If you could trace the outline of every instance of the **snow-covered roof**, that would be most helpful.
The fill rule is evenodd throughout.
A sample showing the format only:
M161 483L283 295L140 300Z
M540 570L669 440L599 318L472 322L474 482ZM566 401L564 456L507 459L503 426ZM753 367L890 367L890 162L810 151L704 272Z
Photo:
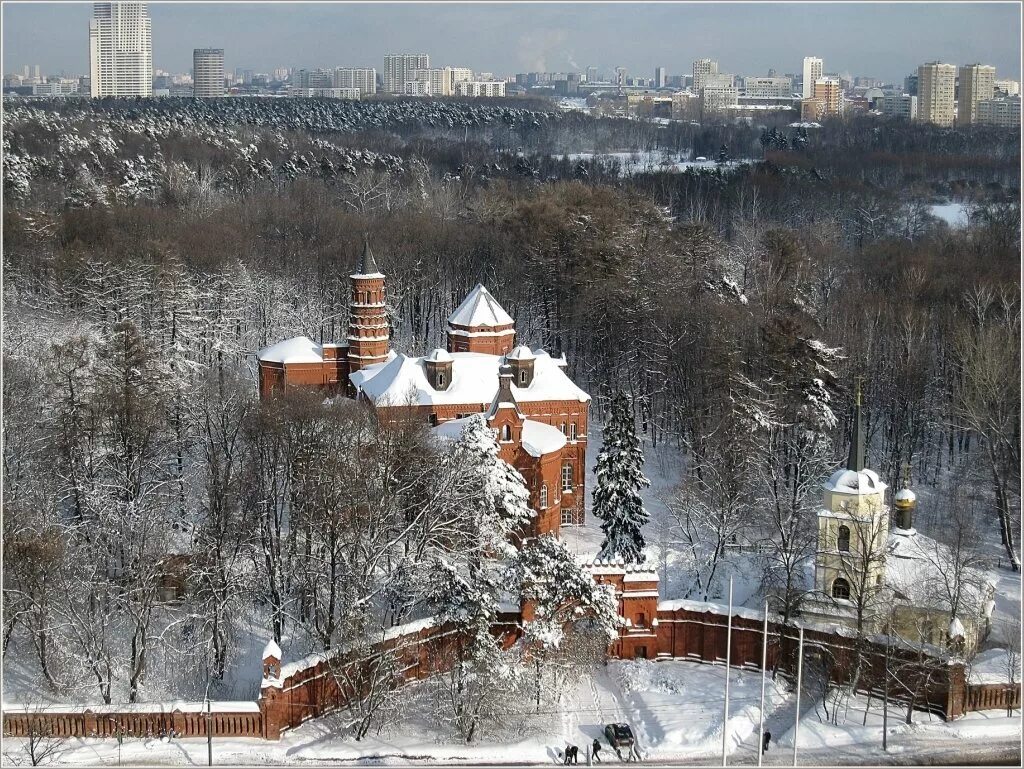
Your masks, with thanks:
M272 639L265 645L260 659L266 659L272 657L280 661L283 659L282 651L279 645Z
M875 471L868 469L857 471L843 468L836 471L825 484L825 489L831 492L852 495L876 495L884 492L887 487L881 480Z
M212 701L208 704L204 701L172 700L174 701L130 703L96 704L75 704L59 703L43 705L33 704L3 703L2 710L6 713L35 713L39 712L58 714L68 713L80 715L85 712L99 714L122 713L171 713L178 711L185 713L198 713L205 712L209 706L211 712L222 713L260 712L259 702L253 701Z
M886 556L885 582L905 600L912 605L946 611L951 607L943 572L954 568L954 557L947 546L915 530L897 529L890 531ZM964 567L961 579L961 611L965 617L976 617L982 614L992 589L981 572L974 568Z
M522 446L531 456L540 457L560 450L567 442L566 436L558 428L533 420L528 419L523 422L522 429Z
M522 446L532 457L540 457L561 450L567 443L566 436L557 428L534 420L524 419L522 426ZM432 431L435 436L452 441L458 440L470 418L466 417L459 419L449 420L434 427Z
M470 405L491 406L499 387L498 371L505 361L503 356L464 352L450 354L453 361L451 380L447 388L439 391L432 387L426 375L424 358L399 354L387 363L370 366L349 376L353 384L377 405L404 405L412 394L412 405ZM567 401L590 402L590 396L573 383L563 372L559 361L545 354L537 354L533 379L527 387L520 387L513 383L511 391L517 403L544 401Z
M476 286L448 319L448 324L472 327L480 327L513 325L514 321L481 283Z
M423 359L429 362L439 363L442 362L451 362L452 360L451 354L441 348L435 348Z
M916 494L911 490L907 488L902 488L895 496L895 501L900 502L912 502L916 501Z
M532 360L536 357L532 350L527 345L519 345L510 352L507 356L507 360Z
M306 336L299 336L278 342L257 352L258 360L286 364L311 363L321 363L323 359L323 346L314 342Z
M1006 648L994 648L979 653L971 663L968 682L975 685L982 684L1001 684L1009 682L1012 670L1014 681L1021 681L1021 658L1019 654L1011 655Z

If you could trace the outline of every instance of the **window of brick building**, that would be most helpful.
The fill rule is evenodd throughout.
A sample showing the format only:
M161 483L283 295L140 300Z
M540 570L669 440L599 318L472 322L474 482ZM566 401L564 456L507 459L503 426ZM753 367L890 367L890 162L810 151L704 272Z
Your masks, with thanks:
M539 505L541 509L545 509L548 505L548 489L546 484L541 486L539 501Z
M573 468L571 464L565 464L562 469L562 490L564 494L566 492L571 493L573 490Z

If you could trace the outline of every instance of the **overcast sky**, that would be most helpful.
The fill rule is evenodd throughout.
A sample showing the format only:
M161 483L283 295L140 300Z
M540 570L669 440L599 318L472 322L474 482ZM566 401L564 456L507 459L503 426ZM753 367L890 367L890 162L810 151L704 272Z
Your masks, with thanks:
M923 62L936 59L957 64L979 61L994 65L1000 77L1020 78L1021 5L1015 2L853 3L655 3L621 4L425 3L321 4L236 2L232 3L150 3L155 68L176 72L189 72L193 47L224 47L227 68L243 67L265 72L280 66L300 67L373 66L380 70L385 52L425 52L433 65L464 66L501 75L527 71L563 71L595 65L604 72L623 65L633 74L651 77L655 66L666 66L670 74L689 73L693 59L707 56L719 60L721 71L742 75L798 72L803 55L821 55L827 71L899 81ZM44 73L88 74L88 25L91 3L5 2L3 6L3 72L19 71L24 64L41 64Z

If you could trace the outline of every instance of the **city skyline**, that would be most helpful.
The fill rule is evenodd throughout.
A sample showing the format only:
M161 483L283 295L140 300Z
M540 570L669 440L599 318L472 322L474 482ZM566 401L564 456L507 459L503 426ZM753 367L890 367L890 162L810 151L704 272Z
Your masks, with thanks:
M798 3L668 4L415 4L148 3L153 25L153 64L156 69L185 73L191 69L193 48L225 48L225 67L270 71L276 67L382 66L385 53L426 53L437 66L461 66L508 75L530 71L583 71L591 65L606 73L621 65L633 75L652 78L655 67L666 67L668 74L688 74L694 60L706 57L718 61L722 71L749 75L799 73L805 56L821 56L825 71L899 81L923 62L938 60L959 65L978 62L994 66L1001 77L1020 79L1020 7L1017 3L851 4ZM20 71L25 64L40 64L45 73L87 74L89 69L88 22L93 4L5 3L3 72ZM67 21L54 25L54 13L62 14Z

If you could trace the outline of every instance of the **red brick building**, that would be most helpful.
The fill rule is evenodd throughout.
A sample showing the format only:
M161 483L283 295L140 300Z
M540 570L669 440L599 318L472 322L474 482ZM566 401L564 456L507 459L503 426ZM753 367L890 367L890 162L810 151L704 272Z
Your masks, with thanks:
M258 352L261 398L292 387L318 387L369 402L381 417L390 409L414 409L444 438L458 437L468 416L482 412L497 433L502 458L522 472L530 491L532 507L538 512L533 534L557 532L561 525L584 523L585 463L590 396L573 383L565 373L566 361L525 345L516 346L515 323L483 285L477 285L448 319L447 349L434 349L424 356L413 357L391 351L385 303L385 280L367 243L357 272L351 275L350 331L344 344L317 344L304 336L283 341Z

